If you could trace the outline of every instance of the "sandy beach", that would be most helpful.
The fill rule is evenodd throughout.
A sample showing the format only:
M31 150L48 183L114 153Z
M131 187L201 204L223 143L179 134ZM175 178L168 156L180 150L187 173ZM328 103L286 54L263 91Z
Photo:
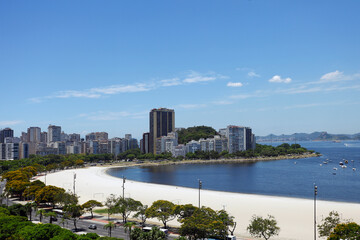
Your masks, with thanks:
M306 240L313 239L314 235L314 201L309 199L304 199L280 197L246 194L223 192L217 191L201 190L201 205L209 207L215 210L225 209L234 217L237 224L235 235L240 238L252 239L246 229L252 216L255 214L265 217L269 214L274 216L278 222L280 229L280 235L271 239L288 240ZM106 174L107 167L90 167L92 168L73 169L46 174L46 184L61 187L68 191L73 191L74 175L76 172L75 189L76 193L79 197L80 204L92 199L104 202L111 193L117 196L122 196L122 179L117 178ZM144 204L150 205L157 200L167 200L177 204L192 204L198 207L198 189L194 189L181 187L153 184L126 180L125 187L125 197L129 197L140 201ZM351 219L356 222L360 222L360 204L354 203L349 203L325 201L317 200L317 222L320 223L323 217L326 217L330 211L335 210L339 212L344 219ZM179 225L176 221L172 221L169 225ZM43 176L38 179L45 181L45 177Z

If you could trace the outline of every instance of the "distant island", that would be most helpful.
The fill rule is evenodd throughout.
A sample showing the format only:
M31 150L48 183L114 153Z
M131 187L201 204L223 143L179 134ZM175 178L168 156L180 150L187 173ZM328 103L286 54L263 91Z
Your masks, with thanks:
M256 141L258 142L285 141L331 141L352 140L360 140L360 133L354 134L330 134L325 131L321 132L314 132L309 134L307 133L294 133L290 135L276 135L272 134L265 136L256 136Z

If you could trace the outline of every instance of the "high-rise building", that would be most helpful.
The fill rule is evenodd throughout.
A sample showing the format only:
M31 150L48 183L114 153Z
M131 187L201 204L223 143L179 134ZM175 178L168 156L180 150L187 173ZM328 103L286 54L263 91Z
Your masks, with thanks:
M27 130L27 142L41 142L41 129L38 127L29 127Z
M160 108L158 109L152 109L150 112L150 119L149 123L150 123L149 129L150 127L149 140L149 152L151 152L155 154L157 154L161 153L161 147L158 143L159 143L159 139L163 136L167 136L167 134L174 131L175 129L175 113L173 109Z
M61 128L60 126L50 125L49 124L48 131L48 137L47 135L48 139L47 138L48 142L48 143L61 141Z
M149 133L144 133L143 135L141 147L141 152L144 153L149 153Z
M251 128L247 127L236 126L230 125L229 127L228 125L226 132L226 136L228 140L228 149L229 153L234 153L238 151L243 151L254 148L254 139Z
M0 143L4 143L5 142L5 138L8 137L13 137L14 135L14 133L12 129L10 128L7 128L0 130Z

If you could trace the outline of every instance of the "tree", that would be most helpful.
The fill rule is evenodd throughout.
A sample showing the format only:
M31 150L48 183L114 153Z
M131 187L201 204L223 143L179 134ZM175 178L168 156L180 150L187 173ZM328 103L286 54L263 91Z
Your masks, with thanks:
M104 205L107 207L108 213L108 220L110 219L110 215L111 215L116 212L115 206L117 201L117 199L115 195L113 194L111 194L106 200Z
M178 221L181 222L181 220L187 218L187 217L191 217L198 208L194 206L191 204L187 204L185 205L176 205L174 211L176 215L177 213L178 219Z
M43 215L45 214L45 210L43 209L39 209L36 213L36 215L39 215L39 219L41 223L42 221Z
M209 237L213 237L223 239L225 238L227 232L227 228L226 224L222 220L222 216L217 212L210 208L202 207L201 209L197 208L192 215L184 218L181 221L182 224L179 231L182 236L187 236L191 240L201 239Z
M28 187L24 190L23 195L25 198L26 199L34 200L35 198L36 192L37 192L44 187L45 187L45 185L42 181L38 180L34 180L36 181L31 182Z
M328 216L324 219L322 220L322 224L320 224L316 227L318 227L319 235L321 237L328 237L333 229L340 223L340 218L339 213L335 211L331 211Z
M45 217L49 217L50 219L50 224L52 224L54 218L56 218L57 214L55 212L49 211L50 212L45 212L44 215Z
M146 215L146 211L148 208L148 206L146 205L142 205L141 207L140 205L133 217L137 218L141 220L141 226L144 227L145 225L146 219L147 219Z
M120 213L121 213L123 218L123 222L126 223L127 221L127 219L130 214L130 213L135 211L142 205L140 201L137 201L131 198L124 198L120 197L117 201L115 205L116 210Z
M59 192L59 193L55 195L54 199L54 203L60 206L61 207L65 207L63 206L69 205L78 204L78 197L77 195L70 192Z
M58 195L63 193L66 191L62 188L60 188L50 185L44 187L37 192L35 196L35 202L39 204L40 203L49 203L54 207Z
M91 218L93 218L93 208L98 207L102 207L103 205L102 203L95 200L90 200L86 202L82 205L83 209L85 209L85 210L90 212L91 214Z
M20 200L22 200L23 194L25 190L30 184L28 181L18 180L11 180L6 183L5 191L9 193L11 195L15 195L19 196Z
M107 229L109 232L109 237L111 237L111 233L112 229L116 228L116 224L112 223L114 222L109 221L108 224L104 225L104 229Z
M360 226L357 224L353 222L349 222L351 223L345 223L339 224L334 228L329 237L328 240L338 240L345 239L360 240Z
M277 222L273 216L269 215L268 214L268 218L263 218L259 216L254 215L251 221L250 220L250 224L247 228L251 235L255 237L261 238L262 237L266 239L266 240L275 235L279 234L280 229L277 225Z
M133 222L126 222L124 225L124 227L125 233L129 232L129 236L130 238L131 234L132 229L136 224Z
M81 205L73 204L72 205L68 205L63 208L65 209L63 209L66 215L73 220L74 226L76 230L77 228L76 223L77 221L83 213L83 210Z
M169 221L173 220L176 216L175 211L174 213L175 204L174 204L171 202L164 200L160 200L153 202L152 206L146 210L146 216L149 218L156 218L164 224L164 228L166 228L166 223Z

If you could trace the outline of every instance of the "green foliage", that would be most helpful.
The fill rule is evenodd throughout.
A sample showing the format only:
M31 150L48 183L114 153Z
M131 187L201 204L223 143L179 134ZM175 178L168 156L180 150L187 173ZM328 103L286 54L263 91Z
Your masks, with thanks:
M111 233L114 228L116 228L116 224L110 221L105 225L104 224L104 229L107 229L109 232L109 237L111 237Z
M27 218L18 216L1 216L0 219L0 239L7 239L14 235L20 230L29 225L33 225L34 224L28 221L27 222Z
M340 218L339 213L335 211L331 211L328 216L324 219L322 220L322 224L319 224L317 225L320 238L321 237L328 237L333 229L340 223Z
M77 240L94 240L99 239L99 235L95 233L86 233L88 234L83 234L78 237Z
M262 237L266 239L266 240L275 235L279 234L280 229L277 225L277 222L273 216L269 215L268 218L263 218L259 216L253 216L249 226L248 225L247 229L251 235L255 237L260 238Z
M182 218L181 221L182 224L179 231L182 236L186 236L190 239L201 239L211 237L219 238L220 239L224 239L227 234L227 228L231 221L232 223L232 218L224 210L217 212L211 209L212 208L203 207L201 208L196 208L194 212L189 216Z
M134 212L138 210L138 208L142 206L141 202L139 201L137 201L131 198L125 198L119 197L116 202L115 205L115 209L116 213L120 213L121 214L123 218L123 222L126 223L127 221L127 219L131 212Z
M198 140L201 138L208 138L212 137L217 134L216 130L211 127L205 126L196 126L194 127L190 127L186 129L181 129L183 130L178 131L178 140L179 144L185 144L190 141L193 140Z
M148 208L148 206L146 205L142 205L138 207L137 211L134 215L133 217L137 218L141 220L141 225L144 226L145 226L146 219L147 219L146 215L146 211Z
M172 202L164 200L160 200L153 202L152 206L147 209L146 212L146 216L149 218L156 218L164 224L164 228L166 228L166 224L167 222L172 220L176 217L175 208L175 204L172 203Z
M10 215L19 216L27 217L27 209L24 205L20 204L15 204L8 207L9 212L10 210Z
M339 224L334 228L329 237L328 240L339 240L343 239L360 240L360 226L357 224L353 222L349 222L351 223L345 223Z
M83 213L83 210L81 205L73 204L71 205L69 205L65 206L63 210L67 216L73 220L74 226L76 230L77 228L76 223L77 221Z
M166 239L166 236L164 232L160 231L160 229L154 226L150 232L144 232L139 228L134 228L130 235L130 240L162 240Z
M54 206L58 195L61 194L62 194L66 191L62 188L57 187L55 186L50 185L43 187L43 188L36 192L35 198L35 202L40 203L49 203L53 205Z
M90 200L86 202L82 205L83 209L85 209L85 210L90 212L91 214L91 218L93 218L93 208L98 207L102 207L103 205L102 203L95 200Z
M65 229L63 229L59 226L51 224L34 224L25 227L21 229L18 233L21 238L25 240L45 240L53 238L53 237L58 235Z

